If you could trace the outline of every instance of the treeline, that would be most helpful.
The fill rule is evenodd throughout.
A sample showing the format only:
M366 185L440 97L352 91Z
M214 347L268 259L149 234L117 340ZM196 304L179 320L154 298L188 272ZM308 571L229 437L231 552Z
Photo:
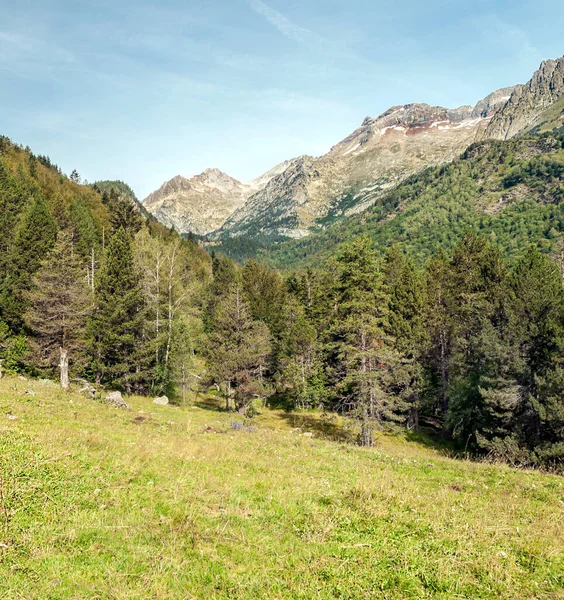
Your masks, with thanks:
M181 332L197 330L199 290L210 277L211 259L201 248L157 223L144 219L135 203L118 188L83 186L76 171L68 178L47 160L40 161L28 151L2 138L0 146L0 231L2 235L0 254L0 358L4 369L59 376L64 388L73 379L85 379L104 386L142 393L172 393L179 377L187 378L186 364L193 359L194 351L183 346L190 336ZM182 366L176 362L179 356L184 357Z
M377 254L367 236L341 246L323 269L281 273L251 259L242 268L224 256L207 255L194 240L186 240L157 223L144 220L133 203L110 191L100 192L64 177L57 169L34 163L23 149L10 147L0 155L0 229L3 243L0 255L0 355L4 368L59 377L64 388L74 379L83 379L113 389L152 395L166 394L184 403L191 389L206 391L214 385L223 396L226 408L250 416L267 401L295 409L322 408L348 416L360 443L371 446L376 430L406 428L413 430L430 427L455 441L461 449L506 460L512 464L561 468L564 452L564 295L561 266L564 249L556 262L531 245L518 260L509 262L490 238L468 233L452 251L437 250L424 266L396 246Z
M293 274L284 281L277 272L250 260L240 271L226 258L213 258L214 274L203 313L208 340L206 350L211 379L223 388L227 404L244 413L253 409L254 399L272 395L292 408L324 407L352 418L358 425L359 442L371 446L375 430L401 427L416 430L423 426L439 428L467 451L502 459L516 465L561 466L564 455L564 294L561 269L536 248L529 248L522 259L510 267L495 244L469 233L451 254L438 251L422 270L396 246L380 261L365 237L343 246L325 270Z

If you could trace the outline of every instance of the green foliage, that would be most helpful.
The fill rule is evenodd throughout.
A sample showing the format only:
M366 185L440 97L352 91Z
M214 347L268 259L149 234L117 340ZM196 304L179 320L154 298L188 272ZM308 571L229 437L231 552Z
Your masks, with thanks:
M240 286L234 283L216 306L213 319L213 332L210 337L208 356L213 379L217 384L225 386L226 408L229 409L232 390L234 387L236 409L244 415L255 397L261 397L266 394L264 375L271 350L270 334L267 326L263 323L252 319L249 307L243 296Z
M49 253L54 244L57 230L56 224L51 215L43 198L39 196L33 199L32 203L21 217L15 231L13 243L7 265L7 273L4 278L0 300L3 318L15 331L22 325L22 317L29 304L26 295L30 287L32 275L36 272L45 256Z
M5 368L36 371L53 360L57 347L71 349L77 372L108 387L170 397L185 405L200 387L214 383L225 391L226 407L250 416L268 399L294 409L322 408L351 420L362 444L373 444L378 429L432 430L452 440L462 450L519 465L562 468L564 427L564 289L563 137L548 137L476 144L454 163L417 174L381 198L370 210L328 228L320 235L272 250L272 258L323 262L324 268L281 273L254 259L239 268L227 255L207 255L194 238L185 239L155 221L143 221L126 186L85 187L64 177L52 163L0 138L0 228L4 235L0 264L0 358ZM94 303L86 333L82 329L82 312L68 309L85 290ZM54 248L55 236L64 227L70 234ZM87 345L88 362L75 362L83 345Z
M60 365L60 354L64 351L71 362L79 364L84 345L86 320L93 306L92 291L88 288L84 274L84 265L78 254L73 251L72 235L67 232L61 232L52 253L44 261L32 279L32 288L28 295L29 307L24 316L25 323L32 336L31 343L35 351L33 366L47 367L52 373L52 368Z
M9 327L5 322L0 320L0 353L1 369L10 372L18 372L25 369L25 361L28 351L28 343L26 337L22 335L13 335Z
M502 252L513 260L522 255L524 248L533 243L547 252L555 245L550 230L564 232L564 180L563 135L540 136L500 142L490 140L473 145L460 158L445 166L430 168L409 178L399 186L378 199L374 205L360 214L351 216L304 239L284 242L263 253L274 266L295 268L328 263L337 246L360 235L368 235L376 251L383 252L396 243L421 264L439 249L452 250L468 231L475 232L495 240Z
M147 367L139 358L143 348L142 332L144 300L141 291L139 274L135 268L131 238L123 229L119 229L111 238L106 249L103 265L95 282L95 290L96 310L90 321L89 327L90 347L90 359L97 381L116 385L128 391L135 389L142 389Z

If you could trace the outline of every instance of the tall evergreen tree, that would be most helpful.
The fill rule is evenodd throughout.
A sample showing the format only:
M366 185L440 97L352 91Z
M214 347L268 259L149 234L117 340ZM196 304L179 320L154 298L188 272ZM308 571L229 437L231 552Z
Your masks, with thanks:
M112 236L107 246L103 263L99 273L95 291L96 309L89 325L91 361L97 381L114 385L130 392L134 389L142 389L149 367L140 357L142 346L143 312L144 302L140 285L140 276L135 267L131 236L122 229L118 229Z
M448 409L449 403L448 393L450 378L450 366L454 325L452 287L449 260L445 252L439 251L430 260L426 271L425 294L427 302L426 307L425 321L429 339L429 344L425 364L428 369L428 401L435 416L444 415Z
M228 295L233 286L240 284L241 276L234 263L228 258L222 255L218 256L212 253L212 277L207 292L207 300L204 308L203 319L207 331L211 331L213 321L216 309L222 298Z
M254 396L264 395L265 391L264 373L271 350L270 335L267 327L264 323L252 320L250 309L243 296L240 285L235 284L220 301L215 311L208 355L212 376L217 384L225 386L226 409L231 409L231 395L235 395L236 409L245 414Z
M28 296L30 305L24 317L25 323L33 335L36 363L49 368L57 365L59 369L61 387L67 390L69 386L69 362L78 358L76 354L84 349L86 318L92 308L92 294L85 282L83 264L73 250L71 236L68 232L61 232L53 251L33 277L31 291Z
M561 429L563 399L554 393L558 383L562 381L561 370L564 359L564 291L559 268L533 247L517 265L510 281L511 325L516 337L517 349L521 362L516 378L522 387L521 401L516 412L517 420L515 427L519 432L522 441L529 450L563 442L558 433Z
M307 408L329 403L330 395L329 391L325 386L322 364L316 330L306 317L304 307L294 298L290 298L284 307L283 320L284 325L280 343L280 362L277 380L279 385L292 405L299 408Z
M26 295L31 285L31 278L54 245L57 232L57 226L50 213L46 203L41 196L36 196L26 211L21 217L16 229L7 267L8 273L5 278L2 287L1 302L3 318L15 331L21 327L23 314L29 305Z
M122 229L132 236L133 236L140 230L143 225L143 219L138 208L131 199L119 195L115 189L111 189L109 196L110 220L114 231Z
M386 330L394 340L396 349L403 355L406 374L410 372L410 395L406 397L410 405L409 426L417 429L419 425L419 414L421 407L421 396L423 385L423 372L421 359L428 344L428 336L424 322L425 310L425 293L424 282L422 277L411 260L406 257L398 247L394 246L386 253L383 270L385 288L389 297L389 315Z
M14 236L14 230L19 215L25 205L28 196L14 180L6 169L1 159L0 162L0 269L0 277L5 277L7 262L11 253L11 246Z
M342 404L361 422L361 440L364 445L372 445L374 428L383 426L385 422L404 421L406 408L405 393L410 383L402 363L402 358L393 346L393 340L385 333L389 306L389 299L385 293L375 254L366 238L359 239L343 247L337 259L338 276L336 285L337 305L335 320L330 330L331 346L336 358L334 373Z

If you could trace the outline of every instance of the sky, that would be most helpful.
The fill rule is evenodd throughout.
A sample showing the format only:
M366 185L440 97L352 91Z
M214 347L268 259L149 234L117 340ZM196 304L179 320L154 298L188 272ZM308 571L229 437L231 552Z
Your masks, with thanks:
M42 155L47 155L68 174L75 168L85 180L118 179L129 184L141 200L174 175L192 176L214 166L241 180L250 180L284 160L304 154L320 156L358 127L366 116L375 117L397 103L424 102L451 108L474 103L497 88L527 81L543 59L563 56L564 3L560 0L276 0L17 0L0 0L0 133Z

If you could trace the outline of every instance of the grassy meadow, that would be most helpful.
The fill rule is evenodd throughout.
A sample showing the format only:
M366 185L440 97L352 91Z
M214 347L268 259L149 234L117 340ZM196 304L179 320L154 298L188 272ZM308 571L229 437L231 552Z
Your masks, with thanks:
M119 410L35 381L6 376L0 382L0 599L295 599L453 598L564 599L564 479L558 476L448 458L445 452L405 436L381 435L373 449L357 447L340 439L346 435L338 422L326 422L317 413L291 414L265 408L248 426L239 417L217 409L212 398L200 398L194 407L155 406L149 398L127 398L133 411Z

